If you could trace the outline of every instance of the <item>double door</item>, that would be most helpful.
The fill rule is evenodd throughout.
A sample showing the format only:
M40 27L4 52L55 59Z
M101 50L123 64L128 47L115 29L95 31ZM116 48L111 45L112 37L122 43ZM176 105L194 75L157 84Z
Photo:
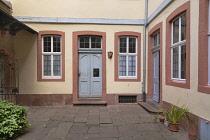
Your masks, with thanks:
M100 53L79 53L79 76L79 98L93 98L95 97L100 98L102 95L102 54Z

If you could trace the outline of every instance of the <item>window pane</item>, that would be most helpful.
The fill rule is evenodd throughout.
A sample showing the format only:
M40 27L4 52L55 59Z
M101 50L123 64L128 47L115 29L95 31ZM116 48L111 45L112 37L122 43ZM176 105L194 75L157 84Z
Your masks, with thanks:
M186 45L182 45L184 46L181 46L181 79L186 79Z
M173 65L172 63L173 67L173 78L178 78L179 73L178 69L179 71L179 58L178 51L179 51L178 47L174 48L173 49Z
M175 43L179 42L179 18L173 22L173 43Z
M80 44L79 48L89 48L89 37L82 36L80 37L79 38L79 46Z
M155 34L153 38L153 47L157 46L157 34Z
M53 58L53 75L56 76L61 76L61 66L60 55L54 55Z
M60 36L53 36L53 52L61 52L60 47Z
M186 15L185 14L181 16L181 41L186 39Z
M126 76L126 56L119 56L119 76Z
M49 55L45 55L43 56L44 58L44 70L43 68L44 72L44 76L51 76L51 56Z
M129 53L136 53L136 38L129 38Z
M49 37L43 37L43 43L44 47L43 45L43 51L46 52L51 52L51 36L47 36Z
M101 37L91 37L91 48L101 48Z
M128 70L128 76L136 76L136 56L129 56L128 59L128 67L129 65Z
M119 51L121 53L126 53L127 52L126 49L126 37L122 37L120 38L119 39L120 46L118 47L120 48Z

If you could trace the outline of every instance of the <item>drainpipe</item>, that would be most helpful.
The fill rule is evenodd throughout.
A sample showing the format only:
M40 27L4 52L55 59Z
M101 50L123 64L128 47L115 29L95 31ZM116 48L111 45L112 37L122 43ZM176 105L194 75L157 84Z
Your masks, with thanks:
M142 96L143 102L146 102L146 30L148 19L148 0L145 0L145 16L144 21L143 36L143 76L142 91Z

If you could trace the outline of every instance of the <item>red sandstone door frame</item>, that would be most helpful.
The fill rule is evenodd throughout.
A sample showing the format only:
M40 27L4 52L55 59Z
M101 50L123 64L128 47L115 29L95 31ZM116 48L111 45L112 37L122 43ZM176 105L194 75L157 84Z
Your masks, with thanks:
M158 24L151 29L148 34L149 35L148 38L148 76L147 91L148 99L152 99L153 98L154 88L154 61L153 57L154 53L153 44L153 35L155 35L158 31L159 33L160 39L159 56L160 57L159 60L159 78L159 103L162 104L162 22Z
M91 36L95 35L103 37L102 38L102 100L105 101L106 101L106 34L105 32L89 31L75 31L77 32L73 32L73 45L72 49L73 55L72 63L73 67L73 76L72 74L73 80L73 102L78 101L79 95L79 89L78 91L79 85L78 71L79 66L78 55L78 40L79 36L84 35Z

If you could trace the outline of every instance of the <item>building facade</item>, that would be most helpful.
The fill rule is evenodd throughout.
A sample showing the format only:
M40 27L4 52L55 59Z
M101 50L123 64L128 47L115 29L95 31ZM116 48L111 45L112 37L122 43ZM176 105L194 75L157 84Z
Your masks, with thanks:
M209 127L208 122L210 119L210 85L210 73L209 22L209 0L131 0L105 0L92 0L88 1L82 0L64 0L60 1L52 0L50 2L46 0L39 1L27 0L12 0L13 16L37 32L39 34L33 34L24 30L19 31L14 37L14 42L11 47L10 51L15 53L14 57L19 59L19 93L17 97L18 104L25 105L67 105L81 101L85 98L102 101L108 104L118 104L122 101L129 100L142 101L142 93L145 92L147 101L155 102L162 106L166 106L174 104L180 107L183 105L187 106L194 117L199 122L198 129L202 130ZM1 44L0 49L8 49L9 47L5 47ZM6 40L10 37L6 37L0 40Z

